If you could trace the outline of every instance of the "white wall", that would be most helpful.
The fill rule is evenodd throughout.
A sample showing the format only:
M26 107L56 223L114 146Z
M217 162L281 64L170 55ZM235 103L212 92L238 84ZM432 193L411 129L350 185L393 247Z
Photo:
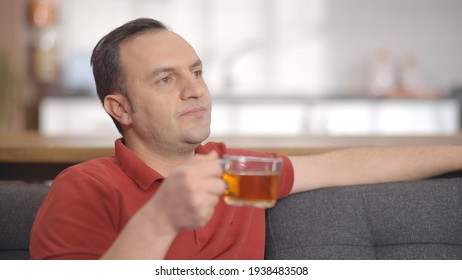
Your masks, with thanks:
M288 100L293 96L302 96L353 95L362 97L371 95L369 88L369 71L372 59L378 50L386 50L391 54L392 62L396 64L409 54L417 57L420 74L424 76L426 85L435 88L446 96L453 87L462 85L462 0L96 0L62 0L60 4L59 45L65 83L74 89L84 88L94 93L94 83L89 64L91 51L100 38L114 28L136 17L151 17L163 21L193 44L204 63L204 73L215 101L222 95L253 96L286 95ZM351 106L343 102L337 103L329 101L318 106L289 102L262 105L258 103L236 106L215 102L212 130L216 134L282 134L293 135L309 133L314 134L448 134L457 132L459 127L459 109L454 100L410 102L404 107L397 103L387 103L385 107L361 100ZM79 117L79 103L65 105L44 99L41 114L41 130L50 134L106 132L107 126L111 127L111 133L117 133L97 101L94 106L84 103L94 109L86 124ZM63 112L59 108L68 108L68 115L77 106L75 121L55 118Z
M385 49L391 53L396 62L409 53L418 57L420 68L428 83L446 93L455 86L462 84L462 37L460 33L462 25L462 1L458 0L212 0L61 0L61 25L60 34L63 65L67 66L72 57L88 62L88 56L99 38L115 27L133 18L145 16L162 20L191 42L205 62L206 77L213 92L219 94L229 86L238 91L251 91L259 93L299 93L308 95L321 94L368 94L367 68L376 50Z

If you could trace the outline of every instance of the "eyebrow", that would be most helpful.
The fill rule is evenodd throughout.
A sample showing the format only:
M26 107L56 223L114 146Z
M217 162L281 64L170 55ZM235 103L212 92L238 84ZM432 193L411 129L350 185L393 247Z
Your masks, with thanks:
M202 66L202 62L199 58L198 60L190 65L190 69L197 67Z
M159 75L163 73L169 73L175 71L175 67L162 67L158 68L148 74L148 78L151 78ZM198 60L191 64L190 63L189 69L191 69L197 67L202 66L202 62L199 58Z

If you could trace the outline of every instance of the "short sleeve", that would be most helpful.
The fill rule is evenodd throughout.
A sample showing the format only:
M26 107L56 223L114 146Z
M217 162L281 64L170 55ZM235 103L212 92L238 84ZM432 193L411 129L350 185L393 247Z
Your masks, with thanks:
M116 215L112 213L114 209L118 209L116 196L101 181L97 175L71 168L62 172L54 181L47 196L37 214L31 233L30 251L32 259L97 259L108 249L116 237L119 224Z

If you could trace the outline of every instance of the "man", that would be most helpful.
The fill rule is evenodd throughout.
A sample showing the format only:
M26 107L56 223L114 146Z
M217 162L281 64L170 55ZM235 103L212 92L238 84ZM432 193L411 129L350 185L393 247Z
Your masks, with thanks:
M284 159L279 197L323 187L416 179L462 169L462 147L357 148L310 156L287 157L250 151L227 149L223 143L201 144L210 134L211 99L202 75L202 63L194 50L183 38L167 29L162 23L151 19L136 19L116 29L104 37L93 50L92 63L98 94L105 109L112 118L123 137L115 142L115 156L93 160L68 168L57 177L39 211L31 233L31 258L39 259L263 259L265 230L264 210L251 207L235 207L224 204L222 197L225 185L221 178L223 171L217 159L225 153L277 156Z

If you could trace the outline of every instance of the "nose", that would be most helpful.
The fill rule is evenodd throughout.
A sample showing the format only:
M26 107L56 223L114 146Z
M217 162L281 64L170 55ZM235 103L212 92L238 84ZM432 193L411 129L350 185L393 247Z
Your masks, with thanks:
M183 82L183 87L181 93L181 99L186 100L192 98L200 98L207 90L205 83L202 78L192 75L190 75L190 76L183 79L184 83Z

